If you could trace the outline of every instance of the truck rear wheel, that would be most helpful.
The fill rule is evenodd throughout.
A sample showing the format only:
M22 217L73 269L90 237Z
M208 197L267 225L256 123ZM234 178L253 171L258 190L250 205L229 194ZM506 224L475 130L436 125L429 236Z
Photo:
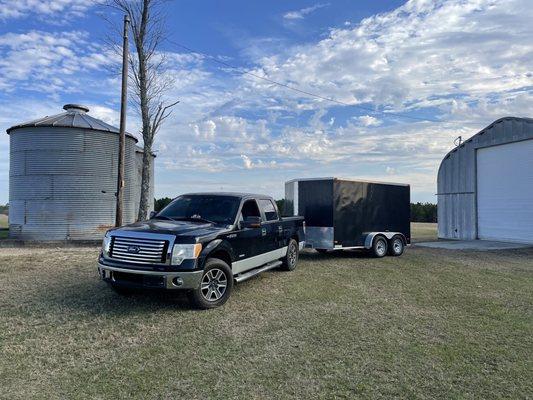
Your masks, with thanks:
M403 239L399 236L394 236L390 242L389 251L389 255L394 256L399 256L403 254L405 246L404 245Z
M387 240L382 236L377 236L373 241L372 250L374 257L378 258L382 258L383 257L387 254L388 248Z
M227 263L222 260L215 258L209 258L206 262L200 285L197 289L191 290L188 294L189 299L194 306L201 309L208 309L218 307L224 304L230 296L233 286L233 276L230 268Z
M287 249L287 254L282 260L282 268L287 271L291 271L295 269L298 261L299 255L299 247L298 242L294 239L290 239Z

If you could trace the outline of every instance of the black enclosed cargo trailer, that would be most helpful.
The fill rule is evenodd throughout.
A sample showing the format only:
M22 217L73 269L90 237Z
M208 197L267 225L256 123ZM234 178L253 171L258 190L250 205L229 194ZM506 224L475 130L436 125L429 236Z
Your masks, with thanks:
M306 227L306 245L321 251L340 249L373 249L376 256L399 255L403 252L404 246L410 243L410 185L350 180L335 178L315 178L313 179L297 179L285 183L285 215L297 215L305 217Z

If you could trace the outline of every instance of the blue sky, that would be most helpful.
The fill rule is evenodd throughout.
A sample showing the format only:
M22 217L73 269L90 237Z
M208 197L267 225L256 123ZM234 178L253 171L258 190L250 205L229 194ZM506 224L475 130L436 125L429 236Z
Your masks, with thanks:
M167 99L181 101L156 139L156 196L174 196L182 192L202 190L228 190L262 192L283 197L283 181L299 177L335 176L410 183L414 201L436 201L436 173L441 159L452 147L455 136L469 137L494 120L505 115L531 116L533 77L533 10L528 0L371 1L169 1L167 5L169 39L160 50L167 55L169 74L175 79ZM63 104L73 102L89 105L90 114L118 126L119 79L108 71L118 60L103 43L108 26L98 14L106 11L95 2L85 0L0 0L0 127L2 131L19 122L60 112ZM8 201L9 139L5 134L0 137L0 204ZM295 92L239 72L245 71L343 103L337 103ZM128 131L139 133L139 116L129 108ZM215 63L210 57L238 66L238 72ZM181 43L207 55L189 53L173 43Z

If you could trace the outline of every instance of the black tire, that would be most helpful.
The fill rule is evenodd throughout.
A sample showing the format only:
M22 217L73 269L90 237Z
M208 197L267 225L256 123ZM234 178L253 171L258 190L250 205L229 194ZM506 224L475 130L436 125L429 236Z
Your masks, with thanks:
M388 248L388 244L386 238L382 236L376 236L373 241L372 250L373 256L377 258L381 258L387 255Z
M135 289L128 287L115 284L111 283L109 283L109 285L115 293L116 293L122 296L130 296L135 293Z
M400 256L403 254L405 247L404 242L401 236L394 236L390 241L389 246L389 248L388 252L390 256Z
M327 249L315 249L318 253L323 254L328 254L329 252L329 250Z
M295 269L297 265L299 256L299 246L298 242L294 239L290 239L287 248L287 253L282 260L282 269L286 271L291 271Z
M234 281L231 269L225 261L215 258L211 258L206 261L200 285L197 289L192 290L188 292L189 299L193 306L202 309L209 309L218 307L224 304L230 296L233 288Z

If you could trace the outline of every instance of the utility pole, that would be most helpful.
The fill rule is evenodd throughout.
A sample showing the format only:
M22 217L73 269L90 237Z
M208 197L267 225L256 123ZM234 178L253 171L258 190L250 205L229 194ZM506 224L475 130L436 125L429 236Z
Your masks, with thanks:
M122 79L121 100L120 122L119 141L118 177L117 184L116 213L116 217L115 226L120 227L123 223L123 201L124 183L125 147L126 116L127 100L128 60L129 49L128 51L128 28L130 20L127 14L124 17L123 51Z

